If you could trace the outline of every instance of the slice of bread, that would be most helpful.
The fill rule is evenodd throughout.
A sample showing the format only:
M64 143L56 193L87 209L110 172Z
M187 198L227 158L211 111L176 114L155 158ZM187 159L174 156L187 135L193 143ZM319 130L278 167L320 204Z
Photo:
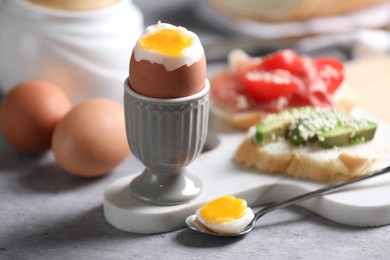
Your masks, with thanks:
M226 122L230 125L243 129L247 129L252 126L256 124L270 114L261 110L252 110L236 112L228 111L222 109L212 102L210 108L210 112L214 115ZM358 99L355 91L348 84L344 83L340 87L335 94L335 102L340 109L347 111L351 111L357 105Z
M218 107L212 103L210 107L210 113L219 118L230 125L243 129L247 129L251 126L255 125L256 124L266 117L268 114L260 110L258 110L254 111L254 110L242 112L236 112L226 111Z
M228 58L229 69L223 68L211 78L210 82L211 86L210 98L211 102L210 110L212 114L221 119L229 124L239 128L246 129L254 125L269 115L270 111L278 112L292 107L285 107L286 103L281 100L267 104L262 104L258 103L256 106L248 105L254 101L242 100L239 96L244 96L235 92L236 85L235 78L249 67L254 66L263 58L259 57L252 57L240 49L234 49L229 53ZM345 79L343 82L331 96L330 98L332 106L345 111L351 111L358 104L358 98L355 90Z
M356 145L341 147L337 147L330 149L324 149L316 145L307 145L299 147L294 146L284 140L262 146L258 145L253 138L255 129L251 128L248 135L239 147L235 155L235 161L244 166L254 168L262 173L275 174L285 174L295 178L326 182L334 182L348 179L367 174L381 166L380 163L382 159L388 152L390 147L388 143L376 137L371 141L366 143Z

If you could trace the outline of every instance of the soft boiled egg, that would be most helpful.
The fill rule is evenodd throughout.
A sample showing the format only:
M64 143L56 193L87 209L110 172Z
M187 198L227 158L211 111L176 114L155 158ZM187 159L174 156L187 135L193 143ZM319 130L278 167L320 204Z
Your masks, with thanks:
M206 78L206 60L204 50L198 37L196 34L184 28L165 23L158 22L157 24L147 27L136 42L131 56L129 72L129 84L134 91L142 95L155 98L176 98L189 96L195 94L201 90L204 86Z
M212 231L223 234L234 234L239 232L243 230L252 220L254 216L253 212L251 208L247 206L246 200L233 197L235 196L223 196L209 202L200 208L196 212L196 218L205 226Z

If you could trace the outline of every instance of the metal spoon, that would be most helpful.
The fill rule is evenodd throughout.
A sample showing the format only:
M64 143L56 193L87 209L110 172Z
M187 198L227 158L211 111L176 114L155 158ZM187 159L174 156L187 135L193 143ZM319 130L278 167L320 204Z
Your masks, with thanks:
M190 229L203 233L211 235L220 236L240 236L249 233L253 228L256 222L259 218L272 211L278 209L302 202L309 199L334 192L346 186L371 178L390 172L390 166L387 167L372 174L360 177L338 184L318 189L295 197L282 202L273 204L269 206L263 208L256 213L252 221L241 232L232 234L222 234L214 232L208 229L197 219L195 215L192 215L186 218L185 222Z

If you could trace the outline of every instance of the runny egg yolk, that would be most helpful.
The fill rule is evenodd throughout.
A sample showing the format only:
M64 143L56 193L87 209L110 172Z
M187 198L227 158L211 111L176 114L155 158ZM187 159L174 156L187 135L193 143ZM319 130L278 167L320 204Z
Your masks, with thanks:
M208 203L201 208L200 213L201 217L211 223L217 224L218 223L225 223L237 220L243 218L246 213L247 207L247 202L243 199L239 199L232 196L223 196Z
M192 38L190 37L180 30L167 28L169 29L161 29L153 33L142 39L138 42L142 48L149 50L153 50L167 55L176 56L183 56L183 50L191 46L192 44Z

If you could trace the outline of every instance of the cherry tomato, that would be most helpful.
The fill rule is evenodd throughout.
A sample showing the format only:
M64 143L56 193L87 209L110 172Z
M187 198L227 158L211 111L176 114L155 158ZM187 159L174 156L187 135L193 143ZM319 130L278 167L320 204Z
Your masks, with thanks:
M292 75L288 71L280 70L276 70L272 72L256 70L249 70L241 76L241 81L245 90L250 96L259 101L268 101L282 97L289 97L300 89L300 83L298 79Z
M304 67L300 57L295 51L291 50L282 50L268 55L264 57L260 65L260 69L262 69L268 71L272 71L277 69L286 70L290 72L294 75L299 76L303 74L304 72Z
M323 58L319 58L315 59L315 64L317 68L318 72L318 76L323 80L327 87L327 91L330 93L334 93L338 88L344 79L344 66L339 60L332 58L325 57Z

